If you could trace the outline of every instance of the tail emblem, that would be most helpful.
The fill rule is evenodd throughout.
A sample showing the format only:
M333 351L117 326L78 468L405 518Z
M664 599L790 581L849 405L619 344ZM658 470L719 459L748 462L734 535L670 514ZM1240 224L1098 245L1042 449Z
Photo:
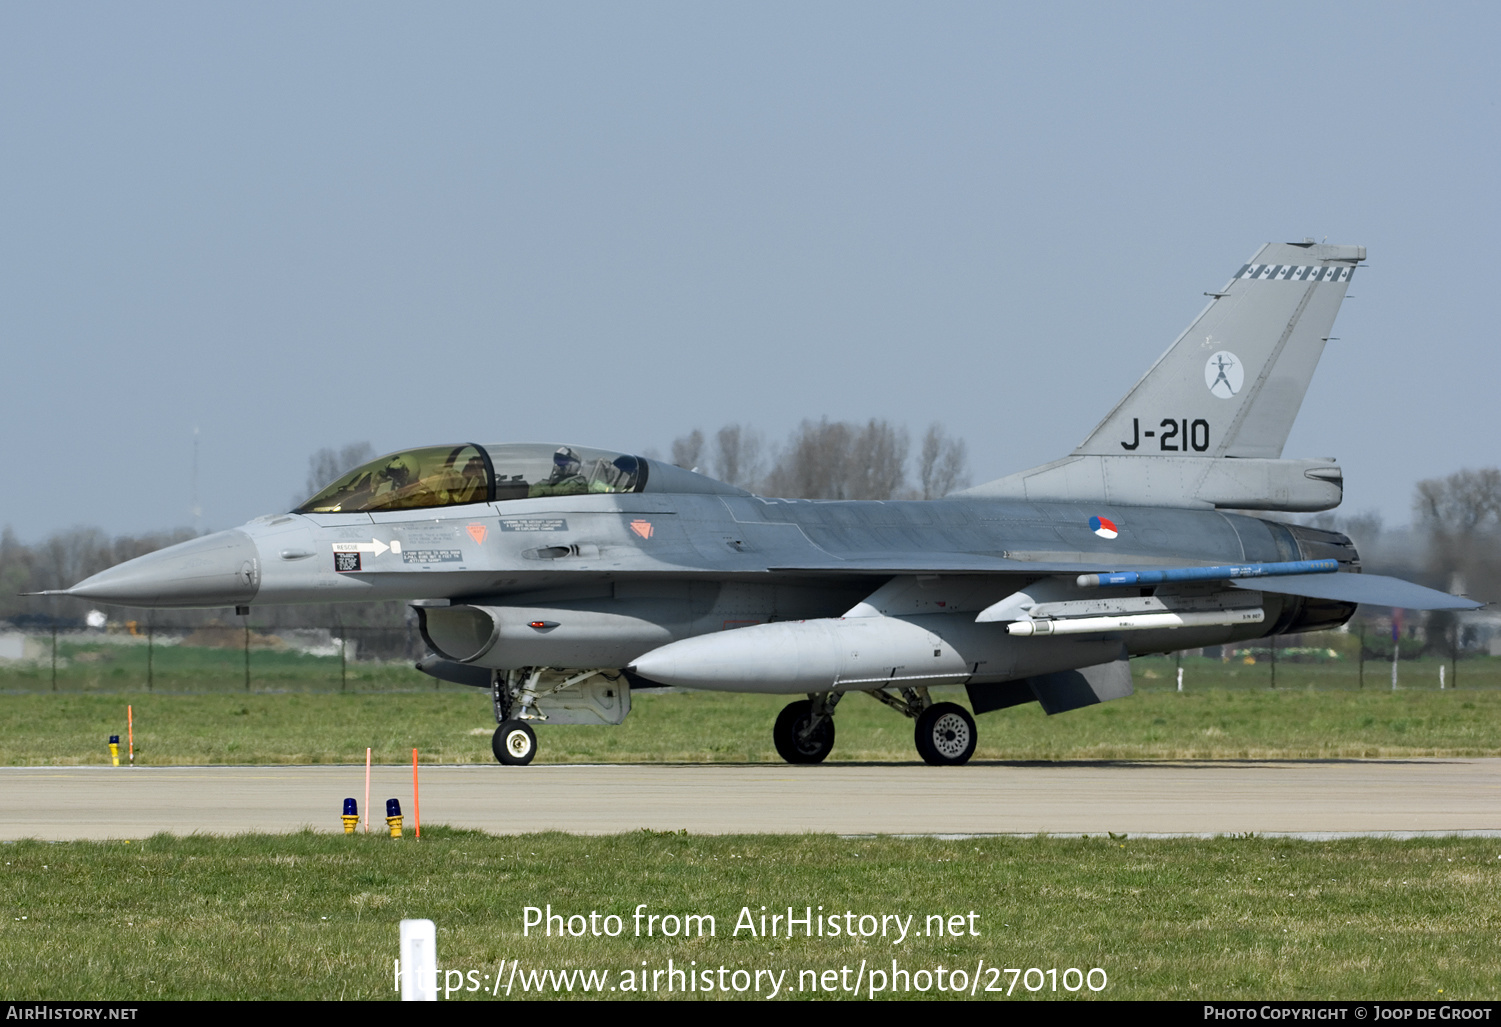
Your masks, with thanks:
M1204 374L1206 385L1211 393L1220 399L1229 399L1239 392L1243 384L1244 372L1242 364L1234 354L1222 350L1212 355L1206 363Z
M1110 520L1102 517L1095 516L1090 518L1089 525L1092 532L1098 536L1107 539L1115 539L1119 533L1117 525Z

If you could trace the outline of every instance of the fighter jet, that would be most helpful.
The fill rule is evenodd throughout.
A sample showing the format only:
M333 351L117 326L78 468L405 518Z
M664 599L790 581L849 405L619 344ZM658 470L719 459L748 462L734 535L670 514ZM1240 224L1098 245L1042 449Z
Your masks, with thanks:
M1416 609L1469 609L1479 604L1396 579L1363 573L1349 537L1259 515L1333 509L1342 499L1343 472L1331 459L1282 459L1282 449L1364 248L1309 241L1260 248L1075 451L1057 461L931 501L807 501L763 497L656 459L558 443L426 446L387 455L349 472L295 509L124 562L60 593L99 602L149 607L203 607L401 599L411 602L432 653L417 664L428 675L490 690L497 724L492 748L500 764L526 765L537 752L536 724L621 723L636 691L663 687L797 695L772 726L774 748L790 763L818 763L834 748L836 707L848 693L862 692L914 720L916 751L931 765L962 765L974 752L978 730L969 708L930 695L938 686L963 686L975 715L1035 701L1050 715L1132 694L1129 657L1339 627L1364 603Z

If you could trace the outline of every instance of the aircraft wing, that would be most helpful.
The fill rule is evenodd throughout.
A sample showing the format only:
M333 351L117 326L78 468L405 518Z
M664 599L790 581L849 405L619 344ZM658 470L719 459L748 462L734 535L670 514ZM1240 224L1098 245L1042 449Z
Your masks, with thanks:
M1293 575L1273 578L1243 579L1229 582L1235 588L1371 605L1418 610L1461 609L1477 609L1485 604L1388 576L1373 574L1338 573Z
M769 568L772 572L848 573L878 575L953 574L1069 575L1085 573L1100 576L1125 572L1142 577L1141 583L1183 580L1224 580L1229 587L1343 602L1417 610L1476 609L1485 604L1389 576L1359 573L1286 573L1306 567L1308 563L1265 564L1242 567L1166 567L1159 565L1123 565L1081 560L1019 560L994 554L873 553L834 557L819 563ZM1096 582L1092 584L1117 584L1126 582Z

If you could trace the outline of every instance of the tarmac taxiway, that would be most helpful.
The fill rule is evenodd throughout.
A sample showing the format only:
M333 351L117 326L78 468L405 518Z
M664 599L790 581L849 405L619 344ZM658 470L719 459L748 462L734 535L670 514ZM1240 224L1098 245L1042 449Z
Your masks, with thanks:
M422 821L504 834L552 830L583 833L687 829L690 833L991 834L1056 834L1207 835L1247 833L1314 836L1452 833L1501 834L1501 759L1159 762L975 763L956 769L915 764L737 765L642 765L426 766L419 768ZM353 795L365 810L363 766L41 768L0 768L0 840L142 838L158 832L223 834L341 829L341 800ZM413 820L411 766L374 767L370 795L371 830L382 829L385 799L399 798L409 831Z

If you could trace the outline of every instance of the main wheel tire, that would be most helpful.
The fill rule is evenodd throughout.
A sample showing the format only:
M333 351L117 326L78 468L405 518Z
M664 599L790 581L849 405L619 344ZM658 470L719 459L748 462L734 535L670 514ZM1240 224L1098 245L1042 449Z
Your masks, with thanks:
M974 719L967 710L957 704L944 702L931 705L916 719L915 742L918 753L927 764L938 766L955 766L965 764L973 754L977 741L977 731Z
M497 761L504 765L521 766L529 764L536 754L537 746L535 734L527 723L517 720L509 720L500 724L493 735L492 749Z
M778 754L787 762L793 764L814 764L822 762L832 750L835 740L835 730L833 718L827 715L818 727L805 738L800 736L810 722L812 715L812 703L807 699L788 704L779 715L773 728L773 741Z

